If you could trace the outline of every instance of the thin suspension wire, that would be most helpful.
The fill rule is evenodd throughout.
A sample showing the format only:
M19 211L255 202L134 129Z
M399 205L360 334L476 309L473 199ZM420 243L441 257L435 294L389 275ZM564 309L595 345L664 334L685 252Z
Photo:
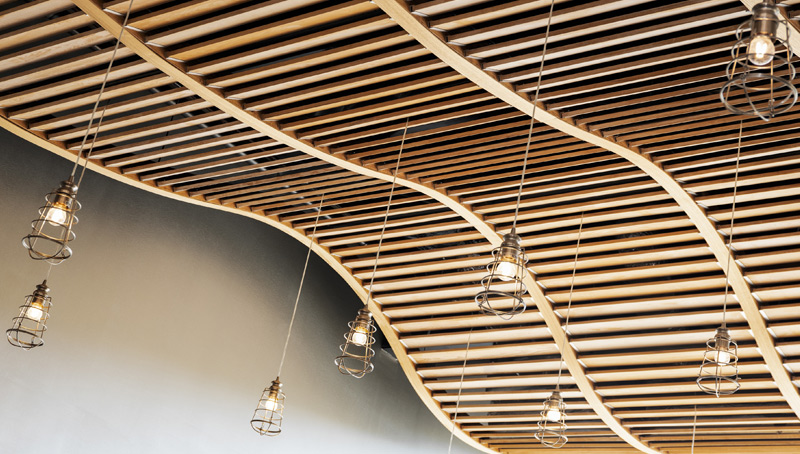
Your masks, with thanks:
M374 281L377 270L382 244L385 232L387 226L390 209L396 184L397 175L398 173L410 119L410 117L408 117L404 129L399 151L393 176L383 224L378 244L375 261L368 289L368 293L364 305L367 306L372 294Z
M103 109L99 118L98 124L88 151L86 155L84 164L81 171L80 176L76 185L79 189L89 162L90 157L94 149L95 144L101 129L102 123L109 103L106 103L103 108Z
M49 263L49 266L46 274L45 281L49 279L53 267L53 263Z
M584 216L584 212L581 212L576 249L575 253L568 300L568 305L565 318L564 337L562 341L561 350L560 349L561 355L559 365L559 370L557 379L556 390L560 390L560 382L563 370L564 354L564 350L566 346L566 342L568 335L568 328L570 317L570 313L573 296L573 292L579 254L579 250L581 241Z
M451 431L449 441L448 450L448 454L452 453L451 452L454 435L454 433L456 426L456 422L458 417L460 404L460 399L462 394L463 384L467 362L469 350L471 343L471 337L474 327L471 327L468 335L467 340L464 360L462 366L461 376L460 378L455 411L452 423Z
M522 172L517 197L512 227L511 231L513 235L516 231L516 227L517 221L525 178L534 123L535 123L535 114L538 102L543 70L549 38L550 29L553 13L555 0L551 0L550 8L542 54L538 76L537 85L535 92L531 117L523 163Z
M697 415L697 405L695 405L694 408L694 415L693 428L692 435L691 450L691 454L694 454L695 438L696 431Z
M734 225L739 172L741 148L743 128L743 120L740 120L740 125L738 138L736 159L734 179L734 185L732 199L732 206L728 242L728 254L725 274L726 276L726 283L723 303L722 328L726 328L726 316L729 281L730 283L729 275L732 258L732 245L734 234L733 229Z
M296 314L302 290L310 257L319 220L325 195L323 192L320 200L316 215L307 253L299 287L296 298L283 350L277 376L280 377L285 360Z
M74 177L86 142L98 107L105 89L120 43L123 34L128 22L134 0L129 0L127 11L121 26L120 32L118 36L107 68L97 97L92 110L87 128L78 151L76 160L70 175ZM84 166L85 167L88 163L88 157Z

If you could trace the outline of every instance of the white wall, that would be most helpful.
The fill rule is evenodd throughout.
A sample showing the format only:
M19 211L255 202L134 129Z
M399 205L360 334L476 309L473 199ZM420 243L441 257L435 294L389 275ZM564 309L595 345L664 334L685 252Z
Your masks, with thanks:
M257 221L159 197L88 172L78 196L84 207L80 212L73 258L53 268L49 281L53 303L44 346L28 352L0 343L0 452L17 454L100 453L118 454L271 452L303 453L446 453L450 433L433 418L414 393L396 362L385 351L378 354L375 372L360 380L340 375L333 364L347 321L353 317L360 303L344 282L313 254L282 379L287 396L283 434L275 438L259 437L248 424L261 392L275 377L305 256L305 246ZM48 265L30 260L20 242L45 195L70 173L71 164L0 129L0 328L7 329L23 300L45 276ZM455 440L453 453L478 452Z

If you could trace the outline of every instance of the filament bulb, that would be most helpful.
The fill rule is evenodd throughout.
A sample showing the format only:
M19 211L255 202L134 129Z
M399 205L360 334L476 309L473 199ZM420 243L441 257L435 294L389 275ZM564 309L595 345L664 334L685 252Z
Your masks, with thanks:
M557 408L551 408L546 412L546 416L545 416L548 421L555 422L559 422L561 418L561 413L559 409Z
M267 400L264 403L264 408L268 411L276 411L278 406L277 398L277 394L270 393Z
M42 318L44 314L44 309L43 305L39 302L35 300L27 309L25 315L26 318L39 322Z
M499 262L495 270L495 276L504 281L510 281L515 279L517 274L517 264L514 262L504 260Z
M46 216L46 219L50 224L55 226L62 225L66 222L67 218L66 206L59 203L57 203L48 209Z
M717 364L721 365L725 365L729 364L731 360L731 356L729 352L721 350L717 350L714 355L714 359Z
M763 66L769 64L773 59L775 52L775 47L773 41L767 36L759 35L752 38L752 39L748 47L748 58L751 63L757 66Z
M367 328L363 326L359 325L354 328L354 332L351 336L351 342L356 345L361 346L365 346L368 341L368 337Z

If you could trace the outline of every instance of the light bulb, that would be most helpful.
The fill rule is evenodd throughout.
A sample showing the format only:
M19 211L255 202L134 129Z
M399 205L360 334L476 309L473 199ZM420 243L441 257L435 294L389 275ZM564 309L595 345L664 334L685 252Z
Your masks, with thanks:
M25 317L38 322L40 321L44 314L44 309L41 303L37 302L33 302L26 310Z
M559 422L561 418L561 413L559 409L557 408L551 408L546 412L546 416L545 416L548 421L555 422Z
M265 410L270 411L275 411L278 407L277 396L272 394L270 394L264 404L264 406Z
M515 279L517 275L517 263L510 261L501 260L496 266L494 275L498 277L501 280L506 281L510 281Z
M748 58L751 63L757 66L763 66L769 64L773 59L775 52L775 47L773 41L767 36L763 35L759 35L752 38L748 47Z
M368 341L368 337L366 328L362 326L356 326L352 335L351 336L351 342L359 346L365 346Z
M52 225L56 226L64 224L67 219L67 213L65 210L66 207L60 204L54 204L47 212L46 216L46 220Z
M729 352L725 351L717 350L714 355L714 359L717 364L722 365L727 365L729 364L731 360L731 356Z

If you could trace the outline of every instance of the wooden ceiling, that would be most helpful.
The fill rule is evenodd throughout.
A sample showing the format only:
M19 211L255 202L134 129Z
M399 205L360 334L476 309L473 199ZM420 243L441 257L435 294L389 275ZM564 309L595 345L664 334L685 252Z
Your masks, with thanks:
M100 105L106 108L90 168L143 189L259 219L301 240L310 234L319 198L326 195L314 248L363 298L374 262L394 166L407 119L409 127L370 307L420 398L448 428L455 409L467 338L472 333L458 418L458 437L482 451L520 454L546 451L533 437L542 402L555 386L565 335L563 391L568 407L569 442L561 452L689 453L695 405L697 409L697 453L799 453L800 442L800 107L768 122L744 117L728 322L740 350L741 391L722 399L700 393L695 383L705 344L721 321L737 140L740 120L723 109L718 96L736 30L754 1L556 0L518 226L530 263L528 310L508 322L478 313L473 300L493 248L510 228L547 24L550 1L420 0L329 1L307 0L133 0L132 12ZM65 157L78 151L129 1L0 0L0 125L14 133ZM568 334L563 328L581 212L585 218ZM789 16L800 10L800 0L786 1ZM800 31L791 42L800 50Z

